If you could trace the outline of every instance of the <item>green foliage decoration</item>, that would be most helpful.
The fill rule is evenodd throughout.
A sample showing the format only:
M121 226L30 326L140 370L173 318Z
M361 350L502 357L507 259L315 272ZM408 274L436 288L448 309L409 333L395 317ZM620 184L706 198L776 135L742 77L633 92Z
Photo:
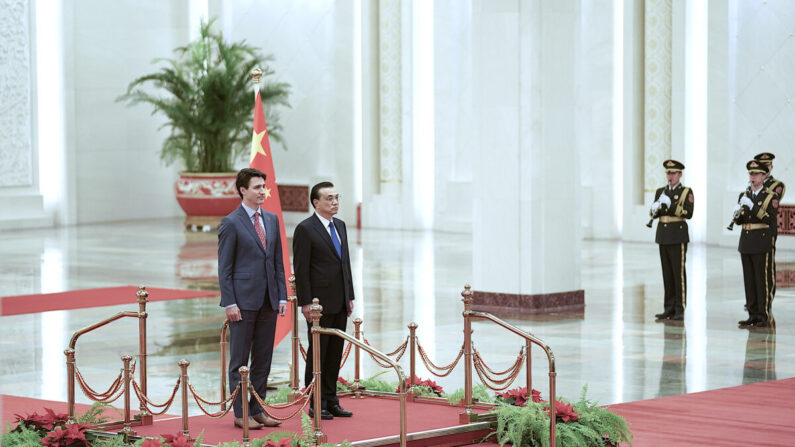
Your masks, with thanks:
M605 408L598 406L596 402L587 399L585 395L587 390L586 386L577 402L572 403L574 411L580 416L577 422L556 422L556 444L571 447L604 447L612 444L617 446L621 441L632 445L632 434L625 419ZM549 419L547 411L548 403L528 402L526 406L521 407L502 404L497 407L496 411L498 424L496 434L498 442L502 445L509 443L518 446L549 447Z
M41 445L41 436L37 430L24 426L20 426L18 430L12 430L11 425L7 423L6 426L6 433L1 435L0 436L0 446L7 447L24 447L37 446Z
M473 387L473 401L478 402L491 403L495 402L495 398L489 394L489 388L482 384L475 384ZM446 394L445 397L448 401L450 403L458 406L465 397L465 388L460 388L450 394Z
M141 103L152 105L152 114L164 114L167 120L163 127L170 128L170 134L163 143L160 156L167 166L180 159L188 172L229 172L233 170L235 161L242 159L250 151L254 97L249 75L256 66L264 70L259 87L271 139L283 143L279 118L274 108L278 106L288 106L289 84L271 80L275 71L267 64L273 60L272 55L262 56L260 49L242 41L231 43L225 42L222 33L211 30L214 20L201 23L199 37L185 46L176 48L174 58L155 59L152 63L165 63L159 71L139 77L130 83L126 93L116 98L130 106ZM164 91L168 94L159 96Z

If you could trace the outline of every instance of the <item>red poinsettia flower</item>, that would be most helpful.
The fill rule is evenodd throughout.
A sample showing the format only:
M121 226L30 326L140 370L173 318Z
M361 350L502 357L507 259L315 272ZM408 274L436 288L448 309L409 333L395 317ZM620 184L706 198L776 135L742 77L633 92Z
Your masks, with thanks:
M191 442L189 438L181 434L174 435L162 434L161 436L163 437L165 445L173 447L193 447L193 443Z
M18 423L23 424L29 427L33 427L37 429L43 429L49 431L53 429L57 425L65 423L68 419L68 415L63 413L55 413L51 408L45 408L45 414L40 416L37 412L23 416L19 414L15 414Z
M427 379L422 379L418 377L415 377L414 384L416 386L424 386L430 388L436 395L440 396L443 394L443 390L441 386L440 386L434 381ZM406 388L410 387L411 382L411 378L406 378L405 383ZM399 393L399 388L394 391Z
M65 445L69 445L66 442L67 430L61 427L57 427L52 431L47 433L47 434L41 441L43 446L47 446L56 447Z
M528 394L527 387L521 387L497 394L497 396L501 398L508 403L515 406L525 406L528 400ZM540 391L533 389L531 390L532 396L532 402L543 402L541 398Z
M340 376L337 380L338 382L345 386L350 387L352 386L352 384Z
M159 441L161 440L151 439L147 439L142 443L141 447L163 447L163 444Z
M556 419L563 422L575 422L579 420L579 415L574 410L572 406L561 401L555 401L555 407Z
M86 446L90 445L88 441L85 436L86 430L92 426L89 424L84 424L75 423L71 424L65 424L66 433L65 437L66 443L65 445L70 446L84 445Z
M292 447L292 443L293 437L288 437L290 438L283 438L277 441L271 440L266 441L263 445L263 447Z

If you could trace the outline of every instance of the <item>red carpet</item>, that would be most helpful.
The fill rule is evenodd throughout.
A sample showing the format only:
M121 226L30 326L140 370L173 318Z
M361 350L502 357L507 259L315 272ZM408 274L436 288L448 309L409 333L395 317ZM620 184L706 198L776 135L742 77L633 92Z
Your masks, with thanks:
M781 380L648 400L613 405L608 408L627 418L634 435L633 447L678 446L743 447L751 445L777 447L795 445L795 378ZM323 421L323 430L328 436L330 442L353 441L396 435L399 430L399 402L393 399L369 398L358 400L345 397L341 404L355 413L354 418L337 418L331 421ZM459 408L443 405L408 403L408 432L416 432L458 425ZM189 424L191 435L195 437L204 431L204 442L210 444L241 439L242 431L233 427L232 414L219 421L202 416L190 417ZM45 406L65 413L65 403L0 395L3 421L11 421L14 413L41 412ZM163 417L152 426L135 427L139 434L147 436L175 433L181 429L181 419L176 416ZM300 432L300 421L296 419L285 423L279 430ZM432 439L410 442L411 447L436 445ZM274 429L251 431L252 439L265 436ZM472 440L459 439L454 445L472 445ZM79 404L78 413L85 411L88 406Z
M633 447L682 446L718 446L722 447L743 446L794 446L795 440L795 378L786 379L708 391L613 405L608 408L628 419L634 435Z
M370 397L362 399L341 397L341 406L354 412L353 418L336 418L330 421L322 421L322 430L328 437L328 442L339 443L345 440L354 441L390 436L399 434L399 401L394 399ZM447 405L407 403L407 429L409 433L458 425L458 415L462 409ZM204 430L203 444L215 444L226 441L242 441L242 430L233 426L233 417L231 412L220 420L208 418L202 415L189 418L189 429L192 437L196 437ZM175 433L181 429L181 419L177 418L172 420L164 420L149 426L135 428L139 435L152 436L167 433ZM276 430L301 433L300 418L295 418L274 429L251 430L250 435L252 439L263 437ZM435 445L432 441L428 443L411 443L412 446ZM289 415L291 411L282 409L279 415ZM477 439L482 438L485 434L477 435ZM459 445L471 442L463 441Z
M7 395L0 394L0 411L2 430L4 433L7 423L11 424L12 430L16 425L16 419L15 414L25 415L34 413L43 414L45 408L49 408L58 413L67 413L67 406L66 402L53 401ZM120 420L123 416L111 409L106 409L105 414L112 420ZM75 413L79 415L83 413L91 407L91 405L83 404L75 404ZM172 418L175 416L166 414L167 415L156 416L155 419L161 419Z
M137 310L137 302L136 293L139 287L133 286L125 286L79 290L57 293L10 296L0 298L0 316L13 315L59 310L65 310L125 304L132 305L131 310ZM161 301L194 298L220 296L220 292L194 290L156 288L147 288L149 295L149 301Z

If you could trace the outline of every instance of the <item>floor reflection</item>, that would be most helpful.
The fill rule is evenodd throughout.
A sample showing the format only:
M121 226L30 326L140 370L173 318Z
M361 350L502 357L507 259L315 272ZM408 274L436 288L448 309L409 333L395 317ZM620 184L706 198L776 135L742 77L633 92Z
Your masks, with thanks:
M676 322L665 322L663 332L664 344L659 385L658 397L682 394L686 392L687 339L686 330L683 325Z
M740 258L735 249L696 245L688 253L689 294L685 322L678 324L655 323L653 315L662 310L663 290L658 251L652 242L583 241L580 266L586 305L582 313L538 315L530 317L504 316L506 320L544 340L555 351L558 395L576 397L587 383L589 397L607 404L795 376L795 356L775 356L777 344L795 345L795 289L779 288L774 306L778 330L738 329L735 322L745 316ZM180 219L82 226L59 229L0 232L0 296L136 284L158 287L217 289L215 234L185 234ZM354 280L357 297L356 315L364 320L363 329L370 343L388 353L405 341L410 322L417 322L420 340L434 364L443 365L453 361L463 342L461 290L472 277L471 236L465 234L349 229ZM121 311L137 309L132 302L128 305L0 317L0 393L60 400L66 399L64 349L74 331ZM190 381L201 395L212 400L219 398L220 355L217 344L223 317L217 298L154 302L148 306L149 358L149 389L153 399L162 402L169 396L179 373L178 360L188 358ZM93 389L105 389L119 372L121 355L137 351L136 322L120 321L79 339L77 365ZM524 341L487 322L473 323L473 342L488 364L497 370L506 369L515 359ZM547 361L540 349L532 350L534 387L548 395ZM289 344L283 343L274 351L273 376L278 382L286 379L290 359ZM462 387L464 375L460 366L445 378L435 378L421 366L418 374L435 380L449 392ZM362 376L368 377L385 371L365 357L362 363ZM795 261L795 253L778 251L779 265ZM353 376L353 361L342 369L343 377ZM381 377L392 382L394 373L388 371ZM301 322L300 337L305 338L305 322ZM524 386L523 372L515 386ZM79 392L78 402L89 403ZM400 362L407 369L408 355Z
M777 379L776 372L776 327L775 322L770 326L765 328L747 328L748 336L746 344L742 383L745 384Z
M213 233L201 232L195 232L185 234L185 242L181 247L177 258L176 269L177 275L182 281L185 288L208 290L218 290L217 234Z

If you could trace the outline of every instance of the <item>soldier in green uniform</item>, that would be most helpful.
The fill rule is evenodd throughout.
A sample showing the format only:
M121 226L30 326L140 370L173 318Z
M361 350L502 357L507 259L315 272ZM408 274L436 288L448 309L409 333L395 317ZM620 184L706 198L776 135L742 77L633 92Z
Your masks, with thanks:
M768 166L769 172L763 183L765 189L778 195L779 202L782 201L786 190L785 184L780 180L774 178L772 174L773 162L775 155L771 153L766 152L755 155L754 159ZM778 222L774 220L771 224L771 230L773 234L772 239L772 250L767 269L770 275L769 281L770 287L770 295L768 299L768 311L769 313L776 291L776 266L775 259Z
M667 179L667 185L657 189L651 209L651 216L659 216L655 240L659 247L664 285L664 312L654 315L659 320L683 320L686 303L686 295L687 287L685 267L687 246L689 239L688 227L686 220L692 218L694 206L694 197L692 189L681 184L682 171L685 167L682 163L675 160L665 160L663 164Z
M735 210L737 217L735 223L743 225L738 248L741 255L745 288L746 302L749 318L738 322L741 327L753 326L758 327L767 327L770 323L770 273L767 269L771 266L770 258L772 254L773 234L771 227L777 220L777 212L779 204L778 196L775 192L766 190L763 183L769 171L767 165L756 160L752 160L747 163L746 167L749 174L750 188L740 195Z

